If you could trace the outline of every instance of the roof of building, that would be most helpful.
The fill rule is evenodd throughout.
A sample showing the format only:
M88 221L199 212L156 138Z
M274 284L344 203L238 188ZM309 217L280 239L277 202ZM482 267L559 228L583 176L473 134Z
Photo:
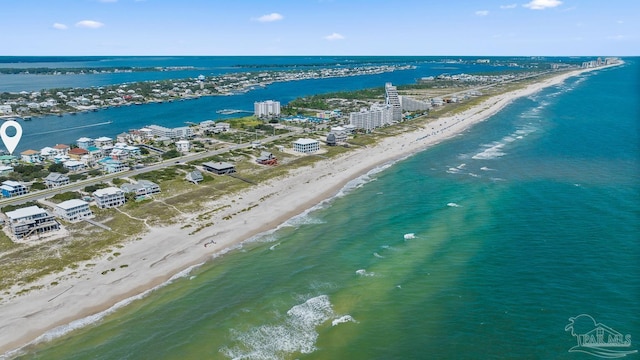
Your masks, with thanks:
M112 139L108 137L103 137L105 136L101 137L100 137L94 140L97 141L104 142L108 141L112 141Z
M57 149L68 149L69 147L68 145L64 144L57 144L52 148Z
M85 149L81 148L74 148L69 150L68 154L75 155L84 155L89 153L89 151Z
M90 142L94 140L91 138L86 137L82 137L78 139L77 142Z
M67 210L75 208L82 206L88 205L89 204L85 201L78 199L72 199L60 203L55 206L64 210Z
M94 192L94 196L98 196L99 197L109 195L115 195L123 192L124 191L116 187L106 187L108 188L99 189Z
M306 138L300 138L293 143L303 145L319 143L319 141L317 140Z
M38 154L39 152L35 150L31 149L27 150L26 150L20 153L22 155L31 155Z
M17 209L13 211L6 212L7 217L12 220L15 220L30 216L36 215L44 213L47 214L46 210L42 209L35 205L27 207Z
M7 180L1 183L4 185L10 186L12 187L21 186L23 185L19 182L11 180Z
M69 180L68 176L65 175L60 173L52 172L44 179L47 181L62 181Z
M229 163L223 162L207 162L202 164L203 166L211 168L217 170L222 170L232 168L234 167L234 165Z

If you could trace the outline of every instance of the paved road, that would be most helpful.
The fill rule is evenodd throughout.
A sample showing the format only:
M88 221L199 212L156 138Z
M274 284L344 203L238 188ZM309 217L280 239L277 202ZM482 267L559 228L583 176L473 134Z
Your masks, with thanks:
M52 189L40 190L19 196L0 200L0 207L22 204L28 202L50 197L56 194L66 192L77 191L91 185L108 181L114 178L127 177L132 177L139 174L157 170L180 163L195 161L228 152L234 150L251 147L252 143L244 143L240 144L235 144L222 149L203 152L170 159L138 169L134 169L122 172L118 172L76 182ZM289 137L295 136L299 132L292 132L290 133L277 135L268 137L261 140L262 143L267 143Z

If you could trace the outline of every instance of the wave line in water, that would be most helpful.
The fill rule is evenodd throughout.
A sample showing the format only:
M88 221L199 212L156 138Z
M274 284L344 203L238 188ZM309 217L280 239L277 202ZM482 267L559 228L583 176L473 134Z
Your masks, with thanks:
M61 132L78 129L94 127L106 125L112 123L112 121L108 121L99 123L93 124L91 124L73 127L69 128L54 130L36 133L31 133L25 136L31 136L48 134L53 133Z

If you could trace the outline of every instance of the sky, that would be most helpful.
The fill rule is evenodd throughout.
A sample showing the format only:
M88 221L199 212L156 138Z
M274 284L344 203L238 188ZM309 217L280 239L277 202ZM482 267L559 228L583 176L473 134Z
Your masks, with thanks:
M640 56L640 1L634 0L397 0L0 0L0 56L50 56L169 55L409 55L561 56Z

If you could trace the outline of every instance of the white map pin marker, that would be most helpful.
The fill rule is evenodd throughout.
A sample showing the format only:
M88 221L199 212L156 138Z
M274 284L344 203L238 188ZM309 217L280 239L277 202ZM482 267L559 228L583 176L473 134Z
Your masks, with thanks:
M4 122L0 127L0 136L5 146L12 155L19 142L21 138L22 134L22 127L18 122L11 120ZM9 126L15 128L16 132L14 136L7 135L6 131Z

